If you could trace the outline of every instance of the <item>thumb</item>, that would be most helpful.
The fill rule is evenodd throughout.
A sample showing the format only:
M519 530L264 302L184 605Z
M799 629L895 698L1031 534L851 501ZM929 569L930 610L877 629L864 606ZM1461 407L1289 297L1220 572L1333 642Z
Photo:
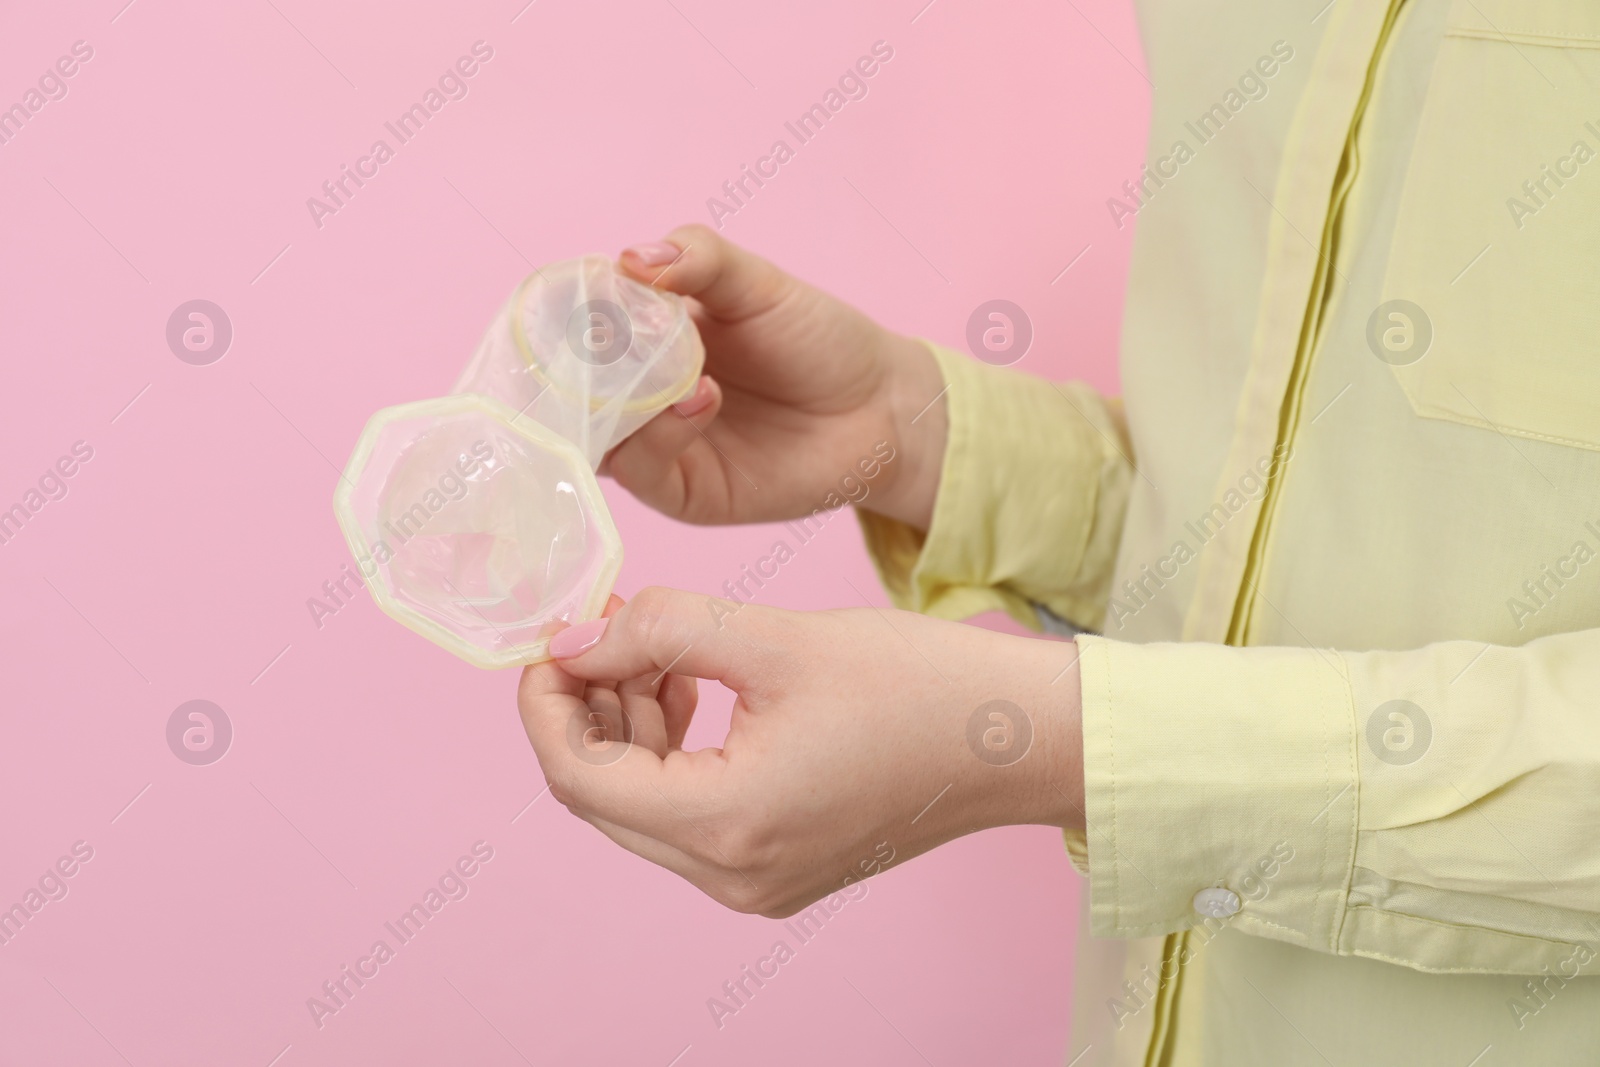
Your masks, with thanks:
M696 299L714 320L733 321L751 318L772 308L795 283L793 279L768 261L732 243L707 226L693 223L673 230L664 241L631 246L620 255L619 264L631 276L650 285Z
M551 639L549 650L566 674L588 680L630 679L668 672L719 681L739 693L764 674L775 657L775 647L757 637L752 614L763 610L701 594L654 587L642 590L609 619L595 620L562 631Z

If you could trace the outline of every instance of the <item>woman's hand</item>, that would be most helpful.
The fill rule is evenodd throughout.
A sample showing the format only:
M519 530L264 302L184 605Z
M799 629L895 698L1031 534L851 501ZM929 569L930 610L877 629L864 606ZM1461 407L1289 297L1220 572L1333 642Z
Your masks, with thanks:
M646 589L609 619L581 624L557 635L550 647L557 661L526 668L519 692L521 715L554 797L622 846L679 874L719 901L738 910L781 918L882 868L975 830L1020 822L1082 827L1083 786L1076 645L1020 638L906 613L872 608L798 613L663 589ZM715 678L737 693L728 735L721 749L681 749L695 705L694 677Z
M876 472L865 482L869 508L924 529L929 523L943 457L946 427L941 376L925 344L888 332L857 310L730 243L706 226L692 225L675 230L665 241L631 247L619 257L620 269L638 280L691 298L691 311L707 349L706 374L689 397L653 420L610 453L601 469L641 500L669 516L700 525L773 521L809 515L869 466ZM893 449L893 460L884 464L881 444Z

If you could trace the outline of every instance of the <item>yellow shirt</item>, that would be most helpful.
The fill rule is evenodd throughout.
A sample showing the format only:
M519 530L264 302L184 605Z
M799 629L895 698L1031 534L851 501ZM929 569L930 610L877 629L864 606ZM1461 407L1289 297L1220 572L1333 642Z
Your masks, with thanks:
M1137 229L1122 341L1122 399L997 369L939 348L951 426L939 497L927 535L863 512L868 545L896 604L949 618L1000 608L1035 626L1037 608L1104 635L1080 637L1088 835L1067 845L1089 880L1069 1062L1097 1064L1600 1064L1600 744L1600 3L1595 0L1347 0L1286 4L1279 0L1144 0L1141 9L1154 101L1146 176L1107 215Z

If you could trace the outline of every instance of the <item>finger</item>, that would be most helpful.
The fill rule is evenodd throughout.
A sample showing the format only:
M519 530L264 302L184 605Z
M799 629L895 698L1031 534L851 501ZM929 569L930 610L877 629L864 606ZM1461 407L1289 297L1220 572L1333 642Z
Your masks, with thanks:
M617 684L613 697L623 720L624 738L634 744L641 745L659 757L665 757L668 751L668 732L663 713L657 698L657 686L644 686L641 680L635 679Z
M688 816L713 822L723 816L719 806L726 791L715 786L723 764L720 753L710 751L698 753L668 752L666 759L642 745L615 739L594 724L592 710L573 689L585 684L558 668L543 671L532 668L524 672L518 703L525 730L554 797L580 816L603 818L681 848L692 844L685 823ZM552 686L562 674L572 683L566 692Z
M649 451L660 453L671 459L700 436L697 430L702 430L714 420L724 403L724 394L720 385L707 375L702 375L688 396L660 412L603 457L597 473L610 476L612 457L625 445L637 440L648 441Z
M698 594L656 587L642 590L611 619L588 622L555 635L549 649L568 674L591 679L630 678L670 673L720 680L740 694L758 687L762 678L782 674L776 634L765 634L757 616L771 617L783 614Z
M583 732L582 739L585 745L592 748L614 742L629 743L633 741L635 730L631 716L625 714L620 696L610 684L592 683L586 687L583 699L587 709L587 718L590 725Z
M669 676L658 685L646 678L630 679L615 683L591 681L584 694L585 703L592 709L591 718L609 740L642 745L659 756L665 756L669 746L669 729L659 698L663 692L672 692L680 705L683 683L693 687L694 680ZM601 618L612 617L626 603L621 597L611 593ZM691 715L695 697L691 694L689 710Z
M709 475L720 468L720 458L703 434L720 412L724 395L718 383L704 376L686 401L662 411L608 454L601 469L646 504L673 515L681 512L692 485L705 484Z
M634 740L663 756L672 748L680 748L697 703L698 687L695 678L677 674L656 672L651 675L640 676L617 683L615 691L634 734Z
M528 700L546 700L557 697L567 697L581 700L589 683L566 672L559 661L548 660L525 666L519 684L519 705Z
M772 264L725 239L710 227L693 223L673 230L665 240L630 247L621 254L618 262L628 275L653 286L697 299L711 317L721 321L736 321L759 315L777 304L794 281Z
M589 683L573 677L561 669L557 662L545 661L526 666L519 684L519 701L523 694L538 695L562 694L582 698ZM613 592L602 612L602 618L608 618L615 614L626 602Z
M698 685L696 679L685 675L668 674L662 686L658 699L666 729L668 749L682 749L698 703Z

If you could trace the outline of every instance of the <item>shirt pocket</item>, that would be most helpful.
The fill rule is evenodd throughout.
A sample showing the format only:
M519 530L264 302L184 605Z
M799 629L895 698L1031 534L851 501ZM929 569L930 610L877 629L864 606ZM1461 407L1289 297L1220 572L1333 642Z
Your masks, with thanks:
M1600 3L1595 0L1455 0L1430 81L1398 211L1380 304L1368 321L1367 343L1387 362L1417 414L1555 443L1600 451L1600 159Z

